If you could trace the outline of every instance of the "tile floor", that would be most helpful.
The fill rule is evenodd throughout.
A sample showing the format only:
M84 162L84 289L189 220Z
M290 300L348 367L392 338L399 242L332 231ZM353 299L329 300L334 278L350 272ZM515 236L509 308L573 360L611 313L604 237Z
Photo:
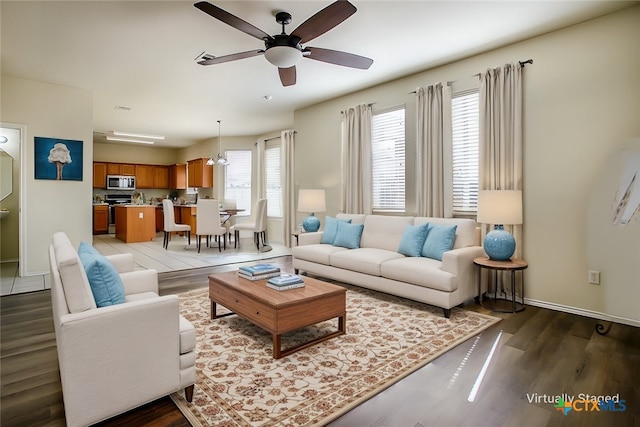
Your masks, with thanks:
M19 277L18 272L18 261L14 262L0 263L0 296L50 289L49 274L24 277Z
M185 248L185 239L174 238L170 245L170 249L176 246L177 250L164 250L162 246L163 234L159 232L153 242L126 244L117 240L114 235L104 235L94 236L93 245L102 253L106 255L117 253L129 252L134 253L136 269L144 269L153 268L160 272L250 261L271 257L290 254L290 250L282 245L274 242L273 250L263 256L256 252L252 238L244 239L239 249L235 249L231 243L226 251L220 254L215 246L210 249L204 249L200 255L196 252L194 239L192 239L192 245ZM10 295L51 289L49 274L22 277L18 275L18 261L0 263L0 296Z

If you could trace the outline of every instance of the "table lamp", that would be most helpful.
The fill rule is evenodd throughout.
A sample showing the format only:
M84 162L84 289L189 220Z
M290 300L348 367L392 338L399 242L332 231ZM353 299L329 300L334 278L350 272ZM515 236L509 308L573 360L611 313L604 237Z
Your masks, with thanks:
M522 224L522 192L518 190L480 190L478 194L477 223L494 224L495 228L486 235L484 241L484 249L490 259L494 260L503 261L509 260L515 251L516 244L515 239L512 234L505 230L502 225L507 224L511 225Z
M325 195L325 190L321 189L299 189L298 208L299 213L300 212L310 213L303 221L302 226L306 232L314 232L319 230L320 226L320 220L313 214L316 212L323 212L326 210Z

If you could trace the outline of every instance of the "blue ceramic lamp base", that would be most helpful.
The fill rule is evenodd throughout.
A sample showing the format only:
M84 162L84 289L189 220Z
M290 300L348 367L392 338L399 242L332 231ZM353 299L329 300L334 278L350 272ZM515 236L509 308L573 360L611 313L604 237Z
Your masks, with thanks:
M319 230L320 226L320 220L312 213L304 219L302 225L303 225L303 229L307 232L315 232Z
M505 230L502 225L496 225L494 230L493 230L486 235L484 241L484 249L490 259L500 261L505 261L509 260L515 251L516 244L515 239L512 234Z

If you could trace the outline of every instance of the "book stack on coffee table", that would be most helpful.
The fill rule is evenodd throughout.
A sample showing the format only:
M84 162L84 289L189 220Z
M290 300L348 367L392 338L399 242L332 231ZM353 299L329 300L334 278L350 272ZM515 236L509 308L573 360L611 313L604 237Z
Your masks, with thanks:
M252 281L271 278L275 277L280 276L280 268L272 264L261 263L248 266L241 266L238 271L238 276Z
M280 291L298 288L305 286L304 282L300 276L292 274L287 273L283 273L278 276L270 278L267 282L267 287Z

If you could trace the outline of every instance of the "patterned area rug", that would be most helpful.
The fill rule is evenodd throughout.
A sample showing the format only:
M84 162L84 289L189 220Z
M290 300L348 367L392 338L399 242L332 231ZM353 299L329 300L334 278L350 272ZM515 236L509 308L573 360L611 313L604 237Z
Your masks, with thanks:
M441 309L353 286L347 286L347 333L278 360L272 359L271 335L235 315L211 320L208 290L193 291L180 295L181 313L193 323L197 332L196 357L197 379L193 402L185 402L183 393L174 393L171 398L194 426L318 426L328 423L439 356L500 320L494 317L460 309L452 309L451 319L444 319ZM338 327L335 319L281 337L283 348Z

